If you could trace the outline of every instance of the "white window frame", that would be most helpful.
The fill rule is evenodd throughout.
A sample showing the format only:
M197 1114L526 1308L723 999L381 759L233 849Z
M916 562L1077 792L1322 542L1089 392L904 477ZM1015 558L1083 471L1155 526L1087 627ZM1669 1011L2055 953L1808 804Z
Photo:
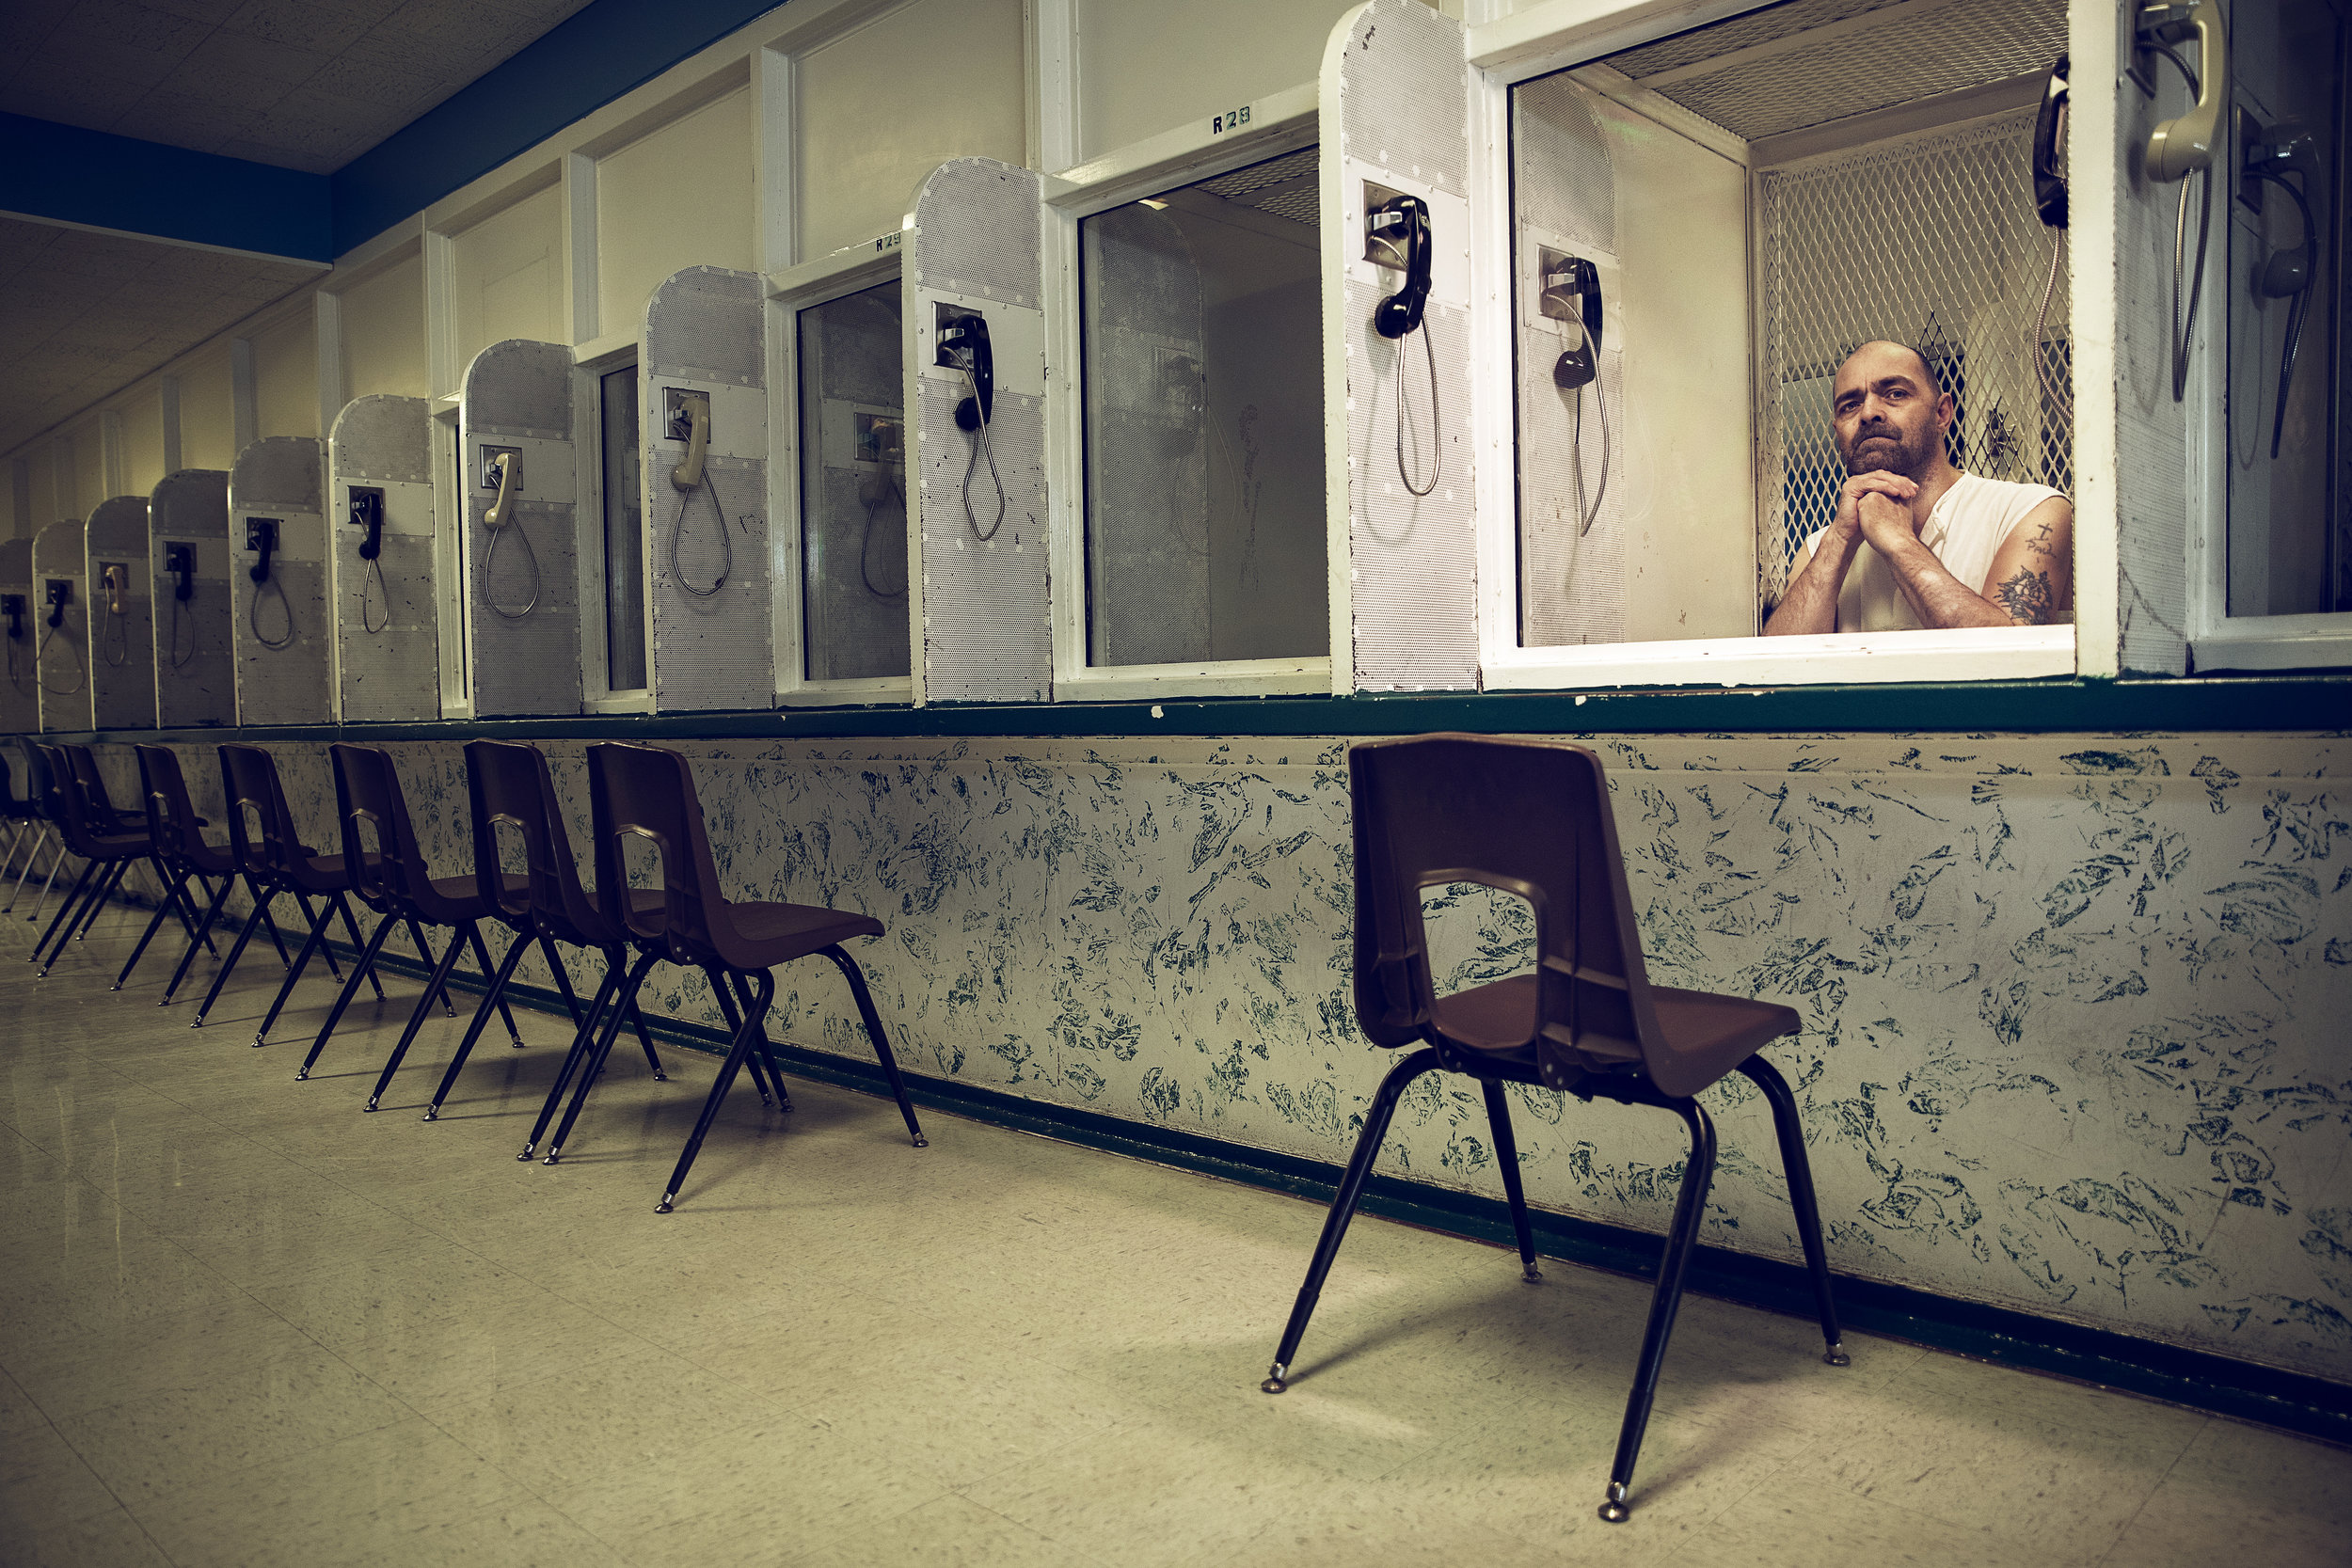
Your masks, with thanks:
M1482 686L1487 689L1575 690L1625 687L1825 685L2010 680L2078 673L2081 656L2077 625L1765 638L1760 635L1561 647L1524 647L1519 644L1514 289L1490 282L1513 278L1510 92L1518 85L1759 7L1764 0L1713 0L1695 6L1672 0L1550 0L1470 31L1472 110L1472 277L1490 285L1473 290L1471 321L1477 456L1478 607ZM1680 135L1692 133L1662 109L1653 117ZM2078 321L2081 279L2088 267L2075 264Z
M469 492L461 475L461 393L453 391L430 399L431 462L435 510L435 561L441 719L470 720L474 714L472 695L473 651L469 593L470 551L465 521Z
M904 228L768 277L765 317L769 374L769 508L774 554L771 565L775 702L778 707L912 704L915 684L913 674L818 681L806 678L806 653L812 635L806 622L800 405L799 316L803 310L890 282L903 282ZM907 599L911 669L923 657L920 542L909 529ZM911 382L900 393L908 420L914 414ZM912 463L912 432L906 443ZM902 330L910 313L902 309Z
M1207 118L1072 167L1047 179L1044 221L1048 411L1046 439L1055 702L1093 702L1186 697L1329 693L1333 689L1334 656L1108 666L1090 665L1088 658L1089 578L1086 567L1086 509L1079 226L1086 216L1317 144L1318 87L1311 83L1264 97L1248 105L1246 129L1228 133ZM1327 572L1332 605L1344 607L1348 564L1343 537L1327 549ZM1346 626L1344 615L1334 615L1334 628Z
M648 685L621 689L611 687L604 533L606 524L602 378L612 372L638 365L638 348L634 343L574 363L574 435L578 504L575 515L580 523L579 572L582 668L582 712L593 714L648 714L653 711L652 659L651 556L649 544L641 538L642 626Z

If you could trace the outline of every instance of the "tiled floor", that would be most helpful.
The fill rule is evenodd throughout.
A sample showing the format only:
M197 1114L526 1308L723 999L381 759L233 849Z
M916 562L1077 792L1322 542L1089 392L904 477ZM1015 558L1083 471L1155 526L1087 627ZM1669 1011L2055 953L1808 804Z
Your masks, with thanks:
M246 1043L278 972L252 957L200 1034L183 1003L159 1012L160 953L125 994L106 991L130 917L113 915L43 983L32 979L22 908L0 935L0 1560L9 1564L2026 1564L2344 1563L2352 1518L2352 1453L2197 1414L1851 1335L1851 1369L1825 1369L1809 1325L1695 1298L1686 1305L1626 1526L1595 1518L1640 1328L1643 1288L1557 1264L1532 1289L1505 1253L1370 1220L1356 1225L1286 1397L1256 1389L1321 1219L1315 1206L929 1113L930 1149L912 1149L889 1103L803 1084L792 1114L767 1114L739 1087L674 1216L652 1212L713 1063L672 1049L675 1080L658 1084L625 1051L558 1169L513 1159L564 1041L553 1019L523 1014L528 1051L486 1039L443 1121L417 1119L457 1026L436 1021L378 1116L358 1110L415 984L354 1011L309 1083L292 1073L331 988L310 980L271 1048Z

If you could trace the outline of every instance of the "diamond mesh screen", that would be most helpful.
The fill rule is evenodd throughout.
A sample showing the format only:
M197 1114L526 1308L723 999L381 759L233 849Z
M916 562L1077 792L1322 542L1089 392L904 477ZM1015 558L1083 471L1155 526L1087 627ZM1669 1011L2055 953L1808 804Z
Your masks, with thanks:
M1658 74L1897 4L1901 0L1788 0L1783 4L1772 6L1607 56L1606 64L1636 79Z
M2036 320L2053 272L2052 233L2037 219L2027 162L2035 114L2029 110L1760 174L1761 448L1761 602L1775 605L1806 536L1829 523L1845 473L1830 427L1830 388L1837 364L1861 342L1884 339L1916 345L1959 407L1947 445L1956 467L1990 477L2072 488L2071 337L2065 257L2058 257L2055 290L2037 336Z
M1311 227L1318 225L1318 149L1311 148L1261 164L1254 165L1200 183L1196 188L1287 220Z

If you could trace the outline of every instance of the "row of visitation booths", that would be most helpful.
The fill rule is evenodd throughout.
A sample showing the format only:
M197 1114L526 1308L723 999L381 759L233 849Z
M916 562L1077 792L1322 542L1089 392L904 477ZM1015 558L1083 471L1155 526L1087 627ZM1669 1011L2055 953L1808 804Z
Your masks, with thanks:
M2196 159L2150 160L2153 127L2226 160L2248 120L2204 111L2107 0L1788 0L1778 6L1540 6L1475 32L1414 0L1375 0L1339 23L1317 80L1055 177L971 157L937 168L891 234L773 276L691 268L654 292L633 353L577 364L568 347L510 340L478 355L454 403L362 396L324 442L261 441L225 477L175 475L151 498L51 529L0 573L36 654L45 729L764 708L789 703L992 702L1715 680L1897 679L2178 667L2179 647L2117 650L2116 573L2179 583L2189 450L2217 382L2178 372L2203 341L2238 342L2238 290L2169 348L2175 196ZM1883 336L1916 343L1960 403L1952 455L1973 472L2053 484L2077 500L2081 605L2105 613L2103 648L2068 625L1782 640L1769 667L1756 637L1844 475L1828 432L1828 380L1846 351ZM91 587L124 552L108 518L144 506L148 562L127 590ZM2221 8L2201 0L2165 35L2246 97L2249 78L2185 43ZM2313 372L2278 393L2324 427L2332 383ZM2230 478L2233 531L2284 466ZM200 538L165 491L214 497ZM2278 321L2250 322L2249 362L2276 356Z

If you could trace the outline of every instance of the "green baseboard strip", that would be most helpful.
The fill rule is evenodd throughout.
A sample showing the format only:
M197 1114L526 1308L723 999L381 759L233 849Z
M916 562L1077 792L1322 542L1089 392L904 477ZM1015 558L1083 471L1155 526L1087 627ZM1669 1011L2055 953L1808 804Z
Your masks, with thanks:
M1838 1274L1835 1285L1841 1322L1849 1328L1995 1363L2051 1374L2352 1446L2352 1386L2248 1361L1889 1283ZM926 1108L1327 1204L1343 1173L1340 1165L948 1080L907 1073L910 1097ZM1433 1230L1509 1248L1515 1245L1508 1208L1499 1199L1376 1173L1367 1184L1360 1211ZM1815 1315L1809 1275L1797 1264L1702 1244L1693 1255L1688 1290L1809 1322ZM1650 1233L1537 1209L1531 1214L1540 1255L1641 1279L1655 1278L1662 1239ZM887 1099L889 1091L878 1065L787 1043L776 1046L776 1057L800 1076ZM648 1033L664 1042L713 1054L723 1053L728 1037L715 1027L648 1015ZM506 994L535 1010L564 1015L564 1000L552 989L513 984ZM387 953L381 966L421 979L422 966ZM1313 1245L1314 1225L1302 1220L1298 1260L1302 1275ZM470 991L485 989L479 975L453 974L453 983ZM1268 1319L1267 1355L1282 1325ZM357 957L346 943L335 942L340 957Z

